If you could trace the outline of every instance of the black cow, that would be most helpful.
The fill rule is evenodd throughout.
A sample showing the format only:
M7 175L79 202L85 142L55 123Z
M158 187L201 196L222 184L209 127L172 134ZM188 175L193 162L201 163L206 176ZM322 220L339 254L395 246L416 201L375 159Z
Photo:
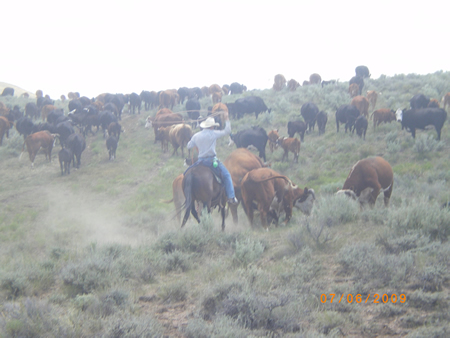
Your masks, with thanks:
M54 105L54 101L46 97L39 97L36 102L37 107L40 109L44 106L47 105Z
M341 123L345 123L345 131L346 133L348 128L352 133L356 119L361 115L359 111L355 106L351 105L341 105L337 110L335 116L336 114L336 120L337 132L339 132L339 124Z
M108 111L104 111L99 114L99 121L103 131L103 137L106 138L106 131L109 125L113 122L118 122L118 120L117 118L112 112Z
M73 155L72 151L68 148L63 148L59 151L58 156L60 164L61 172L62 177L65 174L70 174L70 164L73 159Z
M119 121L120 119L121 121L121 115L123 108L125 104L128 100L126 100L125 95L121 94L117 94L113 95L114 94L109 94L105 96L105 102L104 110L108 110L109 109L105 107L108 103L113 103L117 109L117 113L114 111L115 114Z
M45 123L40 123L36 125L33 126L31 134L32 133L34 133L45 130L49 131L51 134L55 134L56 132L56 126L47 122L43 122Z
M14 96L14 88L9 87L5 87L2 92L1 96Z
M47 122L52 124L56 124L58 119L60 119L61 116L64 116L62 109L57 109L59 110L54 110L50 112L49 113L47 117ZM62 122L61 120L60 122Z
M152 92L148 91L143 91L140 93L140 97L141 99L144 103L144 107L146 111L147 111L157 105L158 104L154 102L157 102L157 93L153 91Z
M92 102L92 100L85 96L83 96L78 99L81 103L83 107L84 108L91 104Z
M364 116L360 115L356 120L354 129L356 129L357 136L358 135L361 139L362 135L364 140L365 140L366 130L367 132L368 123L367 118Z
M447 117L447 113L444 109L438 108L425 108L423 109L397 110L396 115L397 121L400 121L402 125L402 129L404 128L411 132L413 138L415 138L415 130L420 129L424 130L426 126L430 125L434 125L437 133L437 139L440 140L441 134L441 130L445 121Z
M430 98L422 94L418 94L416 95L415 95L411 98L410 103L411 109L418 109L427 108L428 105L430 101Z
M194 88L180 87L177 92L179 96L179 101L182 105L183 104L185 99L198 98L198 91Z
M237 94L241 94L248 89L247 88L247 87L243 85L236 82L232 83L231 82L230 89L230 95Z
M367 66L360 65L362 66L357 66L355 69L356 76L363 78L369 78L371 75Z
M32 131L34 126L34 125L31 119L25 116L15 122L16 129L19 133L19 134L24 136L24 139L34 131Z
M308 102L304 104L303 104L301 108L301 114L305 121L305 122L308 127L308 131L310 132L315 129L314 128L316 123L316 119L319 112L319 107L318 109L317 105L312 102Z
M24 116L24 113L20 111L20 107L17 105L15 105L12 110L10 110L9 114L8 119L11 120L10 117L12 118L12 121L16 121L20 119L20 118Z
M359 95L361 95L363 87L364 87L364 81L363 77L357 76L355 76L351 78L349 82L349 85L354 84L352 83L358 84L359 88Z
M106 141L106 145L109 155L109 160L114 160L116 156L116 151L118 143L118 142L117 138L113 136L109 136L107 140Z
M251 128L237 132L236 134L230 134L230 146L233 141L236 144L237 148L246 148L251 145L257 148L259 152L259 157L263 158L266 162L266 158L265 149L267 144L268 138L266 131L263 128L256 126L251 127Z
M66 121L64 122L58 123L55 130L58 135L59 133L59 139L62 147L64 147L66 143L66 142L70 135L75 133L75 131L70 121Z
M187 100L186 105L186 110L190 120L193 120L191 124L193 128L196 124L196 119L197 121L200 115L201 105L198 99L196 98L191 98Z
M248 114L255 113L256 119L259 114L266 111L271 112L271 109L267 108L262 98L255 96L249 96L236 100L233 106L233 111L232 115L234 115L238 118L242 118L244 114Z
M323 111L320 111L316 118L319 131L319 135L324 134L328 118L327 117L327 113Z
M140 97L136 92L135 94L134 92L129 95L129 99L130 109L133 115L135 112L136 106L138 109L138 114L140 114L141 104L142 102Z
M67 139L67 148L68 148L72 151L73 155L73 165L75 168L75 157L77 161L77 164L76 166L79 170L81 159L81 155L83 151L84 151L86 147L86 143L84 138L81 134L77 133L75 133L70 135Z
M294 137L295 133L298 133L300 136L302 143L304 140L304 135L306 131L307 127L306 123L302 121L289 121L287 126L288 132L289 137Z
M40 111L38 107L35 103L31 102L30 102L26 104L25 109L25 115L29 117L31 119L35 119L39 118L40 114Z
M83 106L82 102L78 99L74 99L70 101L68 105L69 112L79 113L83 110Z

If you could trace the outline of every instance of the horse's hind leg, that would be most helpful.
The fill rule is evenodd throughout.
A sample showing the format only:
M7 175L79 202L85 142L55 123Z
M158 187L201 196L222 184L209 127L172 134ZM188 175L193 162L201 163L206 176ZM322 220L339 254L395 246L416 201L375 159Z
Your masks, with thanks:
M192 214L197 221L199 223L200 223L200 219L196 209L195 206L196 205L192 206L191 211Z

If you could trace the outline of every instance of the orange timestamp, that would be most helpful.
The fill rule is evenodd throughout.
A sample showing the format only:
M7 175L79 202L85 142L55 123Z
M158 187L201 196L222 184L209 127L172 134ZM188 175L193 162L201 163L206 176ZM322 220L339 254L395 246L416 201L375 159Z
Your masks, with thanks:
M328 300L331 305L334 301L336 303L346 302L350 304L354 302L357 303L371 303L378 304L383 303L385 304L390 302L390 303L394 304L398 302L401 303L405 303L407 299L406 294L399 294L401 295L393 294L390 295L386 294L368 294L367 297L364 297L360 294L352 295L354 294L341 294L338 300L339 294L337 298L335 294L321 294L320 299L321 303L325 304Z

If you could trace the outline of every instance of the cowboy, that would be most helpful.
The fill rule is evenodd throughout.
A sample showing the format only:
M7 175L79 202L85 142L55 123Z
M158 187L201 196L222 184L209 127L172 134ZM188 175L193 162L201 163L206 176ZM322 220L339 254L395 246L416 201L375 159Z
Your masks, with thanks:
M200 124L202 131L195 133L187 145L187 150L196 147L198 148L198 161L194 164L203 164L207 166L217 168L222 173L222 178L229 204L237 204L238 202L235 195L232 179L230 174L225 166L217 159L215 147L216 147L216 140L223 136L229 135L231 132L231 127L228 115L228 112L224 112L225 124L225 128L222 130L214 130L214 127L219 126L219 123L215 122L214 117L209 117Z

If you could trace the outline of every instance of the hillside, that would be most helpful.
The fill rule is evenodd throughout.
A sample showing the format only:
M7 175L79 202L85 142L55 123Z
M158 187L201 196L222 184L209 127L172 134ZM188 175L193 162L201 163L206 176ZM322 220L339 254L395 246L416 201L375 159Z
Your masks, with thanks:
M301 146L299 163L281 162L282 151L266 152L273 169L289 177L297 185L315 189L317 199L312 215L307 218L297 210L287 227L272 226L267 233L258 225L252 230L240 206L238 225L227 217L225 232L221 233L219 214L204 215L199 226L191 217L183 230L175 217L173 204L163 202L172 199L172 180L185 170L182 157L162 152L160 144L155 144L153 130L144 129L146 116L155 116L156 109L133 116L124 111L122 123L126 133L121 134L116 161L109 161L102 133L87 137L87 148L82 156L80 170L72 169L70 176L61 176L57 155L61 146L55 145L51 164L39 153L32 170L27 152L20 158L24 139L13 128L0 150L0 336L11 337L52 336L89 337L245 337L250 336L323 337L327 336L372 337L395 336L428 337L447 337L449 333L450 210L439 206L450 200L450 127L446 121L439 143L434 129L418 131L415 141L398 123L380 125L375 131L370 120L365 142L353 134L337 133L334 113L338 106L349 103L348 82L335 85L299 87L295 92L264 90L224 97L223 102L233 102L240 97L254 95L262 97L272 112L231 121L233 132L255 125L287 135L287 121L300 118L301 104L311 100L329 114L326 132L319 137L317 129L306 136ZM334 194L343 184L352 166L359 160L374 155L383 156L394 168L394 187L389 209L379 197L375 208L361 210L355 201ZM364 89L380 91L376 109L407 107L412 96L421 93L440 100L450 89L450 73L439 72L422 76L412 74L368 80ZM234 150L225 138L219 140L217 150L222 161ZM4 97L0 100L9 106L18 105L22 108L33 99ZM210 98L202 98L202 109L211 104ZM55 104L68 112L67 102ZM185 107L178 105L173 110L183 112Z
M28 93L31 98L35 98L35 94L27 90L23 89L19 87L8 83L2 82L0 82L0 93L3 92L4 88L8 87L13 88L15 93L13 94L16 96L20 96L24 93Z

